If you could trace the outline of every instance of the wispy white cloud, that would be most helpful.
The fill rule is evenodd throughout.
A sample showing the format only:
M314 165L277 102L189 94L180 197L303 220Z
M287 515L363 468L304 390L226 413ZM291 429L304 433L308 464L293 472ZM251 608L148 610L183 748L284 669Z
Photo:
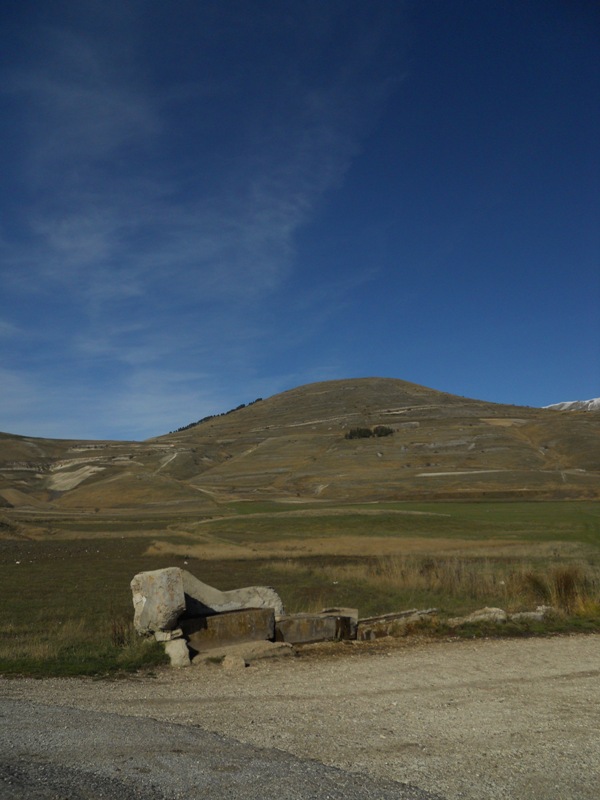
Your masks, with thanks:
M0 319L0 339L7 339L14 338L21 334L21 329L17 326L10 322L1 318Z
M170 131L163 98L143 83L130 62L109 39L90 39L71 31L51 29L45 37L48 57L42 68L13 73L10 83L13 93L28 97L36 115L30 119L29 175L33 186L42 190L29 210L29 224L38 248L39 270L47 277L78 285L98 299L103 290L93 271L103 267L118 274L112 292L128 295L169 269L171 284L184 283L188 293L190 272L201 274L203 295L232 296L241 293L270 291L288 274L293 258L295 232L308 221L320 196L340 180L356 151L379 86L356 86L355 76L339 69L326 77L318 88L297 82L282 109L262 110L236 139L240 152L228 154L229 165L221 175L222 190L213 180L209 194L202 193L203 172L213 168L197 153L192 192L187 191L191 179L166 165L149 167L139 153L155 152Z
M67 165L71 170L78 164L114 156L115 152L129 145L148 147L160 130L160 119L153 99L134 85L132 67L118 43L99 36L93 38L66 28L45 26L38 40L41 50L35 63L11 71L5 81L4 92L27 98L29 105L31 126L35 125L38 135L31 131L33 145L28 175L30 180L44 180L52 168L64 169Z
M112 404L152 426L168 409L173 366L190 362L194 390L178 392L188 401L204 402L196 390L194 371L217 378L225 363L252 382L253 361L270 335L267 309L278 291L294 271L297 232L312 219L324 195L341 183L387 90L387 78L361 78L364 63L378 54L374 41L365 52L353 53L311 82L290 64L283 64L283 75L273 73L272 104L265 104L262 88L241 105L239 119L229 120L226 132L230 144L217 161L178 126L214 111L220 90L234 97L228 81L196 75L184 84L154 86L145 76L145 64L126 16L118 38L57 27L44 30L41 56L9 72L4 88L23 108L26 159L21 165L23 199L16 212L22 236L10 236L7 228L0 232L3 260L7 267L5 286L25 303L28 297L60 295L73 311L63 324L69 335L56 342L55 356L60 353L64 392L83 401L92 363L129 369L127 381L121 377L122 395L109 386ZM328 315L324 299L303 294L307 315L314 311L312 328ZM32 324L32 335L40 344L49 334ZM366 278L347 275L349 283ZM174 142L184 142L178 155Z

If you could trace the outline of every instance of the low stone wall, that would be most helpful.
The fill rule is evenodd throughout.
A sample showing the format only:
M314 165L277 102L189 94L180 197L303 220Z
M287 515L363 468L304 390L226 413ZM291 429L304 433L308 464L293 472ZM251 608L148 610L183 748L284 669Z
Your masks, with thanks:
M137 574L131 581L134 610L134 625L139 635L152 635L163 644L173 666L188 666L192 659L200 662L232 655L228 664L240 666L248 663L248 659L290 655L293 646L318 642L348 640L369 641L383 637L405 635L408 626L437 616L437 609L415 609L360 619L356 608L330 608L314 614L285 614L281 599L272 587L249 587L223 592L202 582L185 570L173 567ZM557 612L549 606L540 606L534 611L509 614L499 608L482 608L464 617L450 618L444 622L447 626L456 628L467 624L543 621Z
M387 636L400 635L405 632L407 626L424 620L424 619L433 617L438 613L437 609L433 609L421 610L413 609L405 611L372 617L358 620L356 638L360 641L367 641Z

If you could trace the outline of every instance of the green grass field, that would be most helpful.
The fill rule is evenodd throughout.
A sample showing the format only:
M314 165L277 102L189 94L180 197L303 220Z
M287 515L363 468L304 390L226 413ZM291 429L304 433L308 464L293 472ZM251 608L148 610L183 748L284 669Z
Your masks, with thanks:
M483 540L500 538L509 541L525 539L529 542L562 542L585 543L600 547L600 504L589 502L520 502L477 503L457 502L433 503L389 503L345 505L341 507L303 506L298 517L299 509L288 504L244 503L230 504L227 509L239 516L205 521L201 529L228 540L277 541L281 538L335 536L354 534L362 536L435 537ZM330 516L325 513L327 509L339 512Z
M6 674L104 674L163 662L162 649L133 635L131 625L133 613L129 583L135 573L167 566L184 566L200 579L223 590L245 585L268 584L280 593L289 611L313 610L332 605L357 606L362 616L414 607L435 607L448 616L488 605L518 610L546 603L559 605L563 613L556 629L600 630L600 506L594 502L502 503L396 503L335 506L239 502L223 507L223 518L204 521L167 518L121 521L110 534L110 521L95 518L78 528L75 519L53 519L53 535L32 539L0 539L0 671ZM286 542L294 545L290 551L279 550Z

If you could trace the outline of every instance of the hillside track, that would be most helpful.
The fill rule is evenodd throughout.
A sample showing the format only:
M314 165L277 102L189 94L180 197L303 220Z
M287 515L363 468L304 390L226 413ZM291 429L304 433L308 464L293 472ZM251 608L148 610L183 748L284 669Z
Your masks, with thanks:
M448 799L523 798L530 800L597 800L600 771L600 635L581 635L513 640L448 641L382 640L375 644L314 645L304 648L295 660L257 662L242 671L228 671L215 664L181 670L161 669L152 676L137 676L126 680L28 679L0 680L0 707L11 705L17 731L21 715L33 704L54 709L39 715L38 758L52 763L52 748L45 747L46 726L58 707L88 713L89 736L111 714L122 731L131 731L138 717L141 731L159 723L202 736L210 734L222 737L222 763L235 771L237 747L261 748L266 776L272 757L276 775L282 754L299 759L297 775L310 775L315 763L338 770L337 776L352 787L352 776L375 789L374 797L385 798L386 781L406 784ZM166 760L162 757L149 766L148 752L128 752L141 765L164 774ZM9 727L2 725L2 763L10 740ZM324 790L314 794L281 794L287 797L338 797ZM122 766L123 761L104 759L104 774L115 779L108 766ZM93 747L85 763L94 770ZM240 750L239 769L243 769L244 750ZM238 796L208 792L209 797ZM175 740L165 738L165 749Z

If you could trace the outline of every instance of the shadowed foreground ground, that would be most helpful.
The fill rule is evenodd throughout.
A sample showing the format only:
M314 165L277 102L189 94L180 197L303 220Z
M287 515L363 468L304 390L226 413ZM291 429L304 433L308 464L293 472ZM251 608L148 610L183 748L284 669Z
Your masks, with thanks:
M95 800L102 797L123 800L170 800L195 797L235 800L308 800L312 798L329 798L333 800L436 800L433 795L389 781L353 774L271 748L258 748L193 727L113 714L0 699L0 717L3 729L0 756L0 799L7 800Z
M512 798L532 800L597 800L600 769L600 635L529 639L415 643L410 640L381 640L376 646L342 645L313 648L297 659L259 663L234 673L214 665L179 670L161 669L155 675L115 681L82 679L0 680L3 718L0 722L0 763L37 765L83 770L113 780L127 779L129 787L162 790L174 774L200 788L199 795L216 798L255 797L382 798L424 797L418 792L403 794L402 783L450 800ZM0 797L21 798L26 794L5 794ZM61 796L88 798L66 792Z

